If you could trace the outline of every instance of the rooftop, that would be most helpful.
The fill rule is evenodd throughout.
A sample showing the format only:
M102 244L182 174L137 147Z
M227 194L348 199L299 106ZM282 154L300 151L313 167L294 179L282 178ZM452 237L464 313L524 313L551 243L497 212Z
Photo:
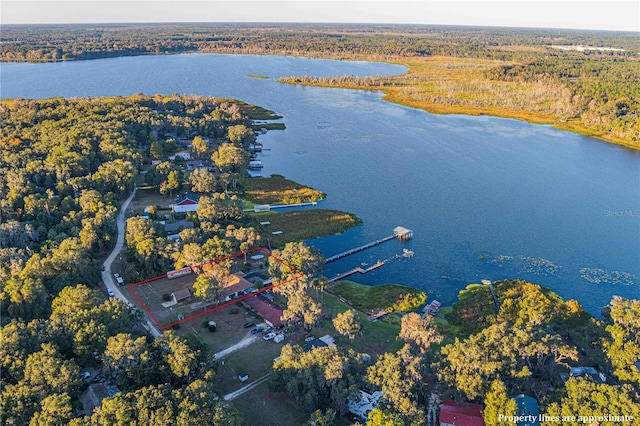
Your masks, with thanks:
M259 314L270 327L279 328L283 325L281 318L283 313L283 309L276 305L268 301L260 295L242 300L244 303Z
M440 406L440 425L473 426L484 426L485 424L482 415L482 405L462 402L457 402L449 400L444 400Z

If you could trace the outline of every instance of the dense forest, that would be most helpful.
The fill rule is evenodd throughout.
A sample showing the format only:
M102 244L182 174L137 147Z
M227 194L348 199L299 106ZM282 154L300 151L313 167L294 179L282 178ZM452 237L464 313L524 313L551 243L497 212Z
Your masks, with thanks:
M396 78L371 78L357 79L342 75L332 79L298 76L281 80L292 83L325 85L384 90L388 100L438 113L488 114L553 124L558 127L636 148L640 145L640 60L636 33L559 30L424 26L411 25L193 24L149 24L145 25L62 26L6 26L0 38L0 61L39 62L86 59L118 56L191 52L240 53L294 55L340 59L357 59L391 61L407 65L410 70L407 75ZM563 49L562 46L586 46L593 49Z
M0 359L2 393L0 411L1 424L65 424L78 414L78 397L85 386L79 370L100 361L107 376L123 391L104 403L91 419L79 417L74 424L159 424L170 418L173 424L203 424L213 419L238 424L234 411L218 400L211 381L216 367L200 343L166 333L152 341L141 326L142 313L116 298L105 299L99 284L100 260L114 243L115 219L120 200L133 189L143 163L158 155L161 159L177 149L175 138L198 134L232 143L254 135L245 111L255 112L255 108L240 103L200 97L154 96L139 95L129 98L24 100L4 101L0 107L0 119L3 124L0 136L0 296L2 321ZM165 271L177 260L170 257L164 265L157 259L173 251L166 239L157 237L151 229L131 224L128 234L133 267L141 273ZM172 190L177 168L171 162L158 162L159 169L147 175ZM237 238L222 245L231 249L236 242L244 241L238 232L222 231ZM200 176L194 183L201 186L207 177ZM140 227L146 234L135 234Z

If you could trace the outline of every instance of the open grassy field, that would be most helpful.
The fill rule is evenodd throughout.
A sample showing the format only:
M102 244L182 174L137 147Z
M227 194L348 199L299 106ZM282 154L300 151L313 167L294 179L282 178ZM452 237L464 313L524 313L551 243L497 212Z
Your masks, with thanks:
M356 352L367 353L373 356L379 355L384 353L396 351L402 347L403 343L396 340L400 330L400 326L382 321L370 321L364 313L358 311L358 317L363 327L361 335L351 342L346 338L340 336L335 330L331 321L327 321L319 327L314 328L312 335L319 337L325 334L329 334L335 338L338 345L347 349L354 349ZM327 318L333 318L339 313L352 309L350 306L340 301L335 295L326 292L318 297L323 306L323 312Z
M307 202L319 201L325 198L326 194L309 187L300 184L277 175L266 178L256 178L245 181L248 187L245 196L247 200L254 204L287 204Z
M332 292L344 298L353 306L362 311L367 313L385 309L391 312L401 312L415 310L421 308L426 303L427 295L422 291L411 287L394 284L385 284L373 286L364 285L349 281L341 281L332 288Z
M240 396L233 401L233 405L243 416L245 422L250 426L261 426L265 425L282 426L298 426L304 424L308 419L298 404L287 393L272 393L269 389L268 382L265 382L250 391Z
M269 221L270 225L258 227L261 237L262 244L275 248L282 247L288 242L299 241L342 233L348 229L361 224L361 220L355 215L341 211L312 208L290 211L279 213L272 212L253 214L256 222ZM282 231L282 234L275 235L271 232Z
M168 209L169 204L173 203L174 200L167 196L165 198L153 188L149 187L139 187L134 198L131 202L128 208L128 212L136 214L143 214L145 207L150 206L150 205ZM158 210L158 214L171 213L171 210Z

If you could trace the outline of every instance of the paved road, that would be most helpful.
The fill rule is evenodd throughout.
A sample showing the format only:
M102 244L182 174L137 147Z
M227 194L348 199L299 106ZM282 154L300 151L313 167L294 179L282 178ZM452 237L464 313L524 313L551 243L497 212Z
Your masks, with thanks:
M128 304L129 302L127 298L121 293L120 288L116 285L111 272L111 266L113 262L120 253L124 247L126 216L125 214L128 207L135 195L137 188L134 189L128 198L122 204L120 212L117 217L116 220L118 234L116 244L112 252L103 263L102 279L106 286L114 292L115 296ZM152 322L147 318L145 328L155 337L159 336L160 332Z

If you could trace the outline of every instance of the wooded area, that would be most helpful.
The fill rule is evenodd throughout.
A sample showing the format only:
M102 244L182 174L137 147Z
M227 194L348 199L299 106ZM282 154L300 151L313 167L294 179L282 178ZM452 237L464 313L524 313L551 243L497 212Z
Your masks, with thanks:
M98 260L113 245L118 202L132 190L143 163L158 153L161 159L177 149L175 138L199 134L242 143L241 130L250 125L243 104L203 97L149 96L136 95L130 98L22 100L4 101L0 107L0 119L3 124L0 135L0 294L2 323L0 357L2 387L0 417L2 424L105 424L203 424L215 419L233 424L241 424L234 411L218 400L212 382L216 367L208 353L197 343L165 332L160 339L150 340L141 324L141 313L118 299L105 297L99 290L100 265ZM127 234L128 255L137 274L164 273L175 265L174 248L167 239L158 235L149 221L131 217ZM79 371L101 359L104 373L123 391L100 407L92 417L77 417L80 392L86 388ZM184 185L173 162L158 163L159 169L149 175L159 189L177 179L175 190ZM230 250L247 239L235 229L222 229L222 239L216 236L209 245Z

